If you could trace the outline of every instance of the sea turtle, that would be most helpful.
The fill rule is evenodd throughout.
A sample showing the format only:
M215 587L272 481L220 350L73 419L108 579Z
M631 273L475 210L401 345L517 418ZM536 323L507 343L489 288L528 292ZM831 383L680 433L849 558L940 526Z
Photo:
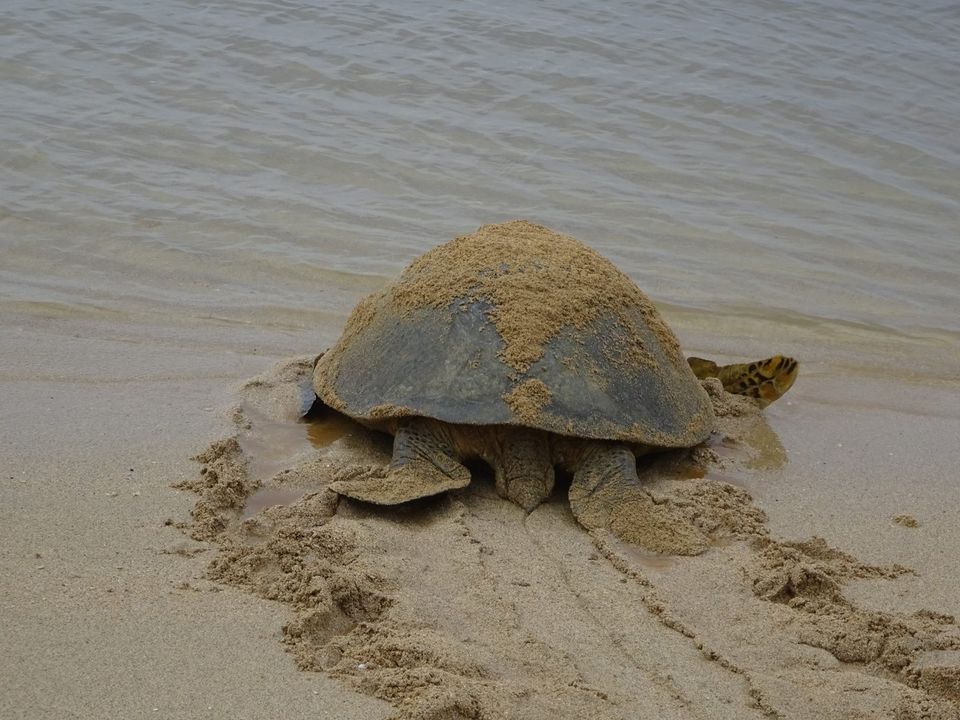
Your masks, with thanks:
M726 387L770 403L789 388L798 371L795 360L778 356L751 364L719 368L709 361L683 358L676 338L645 295L609 261L575 239L524 220L484 226L417 257L395 282L359 302L338 342L318 359L314 372L313 387L320 401L368 426L394 434L392 461L384 477L336 481L331 487L340 494L371 503L394 504L467 486L472 476L462 461L478 456L493 468L497 491L529 512L552 493L555 466L573 474L568 496L574 516L587 528L607 527L622 538L632 539L637 506L652 503L637 476L635 455L655 449L697 446L715 428L711 401L697 377L719 376Z

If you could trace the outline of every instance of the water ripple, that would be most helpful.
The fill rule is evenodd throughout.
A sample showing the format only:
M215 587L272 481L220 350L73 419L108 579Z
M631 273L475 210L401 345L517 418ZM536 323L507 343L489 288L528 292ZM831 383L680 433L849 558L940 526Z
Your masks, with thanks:
M309 8L295 2L179 0L162 4L109 0L52 7L10 0L0 10L0 247L6 267L63 278L57 303L74 293L79 306L88 291L66 280L111 262L156 287L140 296L169 303L206 304L201 287L219 286L218 306L308 308L313 302L338 313L427 247L486 222L527 215L594 242L667 306L717 314L753 301L772 319L794 315L902 332L960 331L960 143L955 126L960 113L960 14L953 5L875 0L864 2L610 2L594 7L564 0L535 4L406 0L389 4L336 1Z

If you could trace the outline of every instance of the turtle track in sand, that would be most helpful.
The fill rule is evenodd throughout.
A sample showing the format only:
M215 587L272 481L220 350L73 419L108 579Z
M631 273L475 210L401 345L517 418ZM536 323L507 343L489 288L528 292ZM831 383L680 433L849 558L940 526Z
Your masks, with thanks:
M893 584L908 568L869 566L819 540L787 541L770 536L764 516L743 489L727 483L670 472L693 462L714 467L737 462L702 448L660 456L644 474L653 494L710 536L715 544L700 557L669 560L620 543L607 532L586 533L577 526L560 496L528 515L496 494L483 478L448 496L386 509L339 500L323 486L341 476L383 473L390 445L359 427L329 445L298 454L265 470L257 465L252 438L264 423L293 421L302 408L302 388L309 386L311 363L304 359L286 362L246 385L234 417L238 432L198 455L200 474L181 486L199 495L185 532L217 549L207 576L287 605L291 612L282 637L300 669L326 672L360 691L390 701L398 718L751 718L835 718L868 717L952 719L960 717L960 632L954 620L931 609L909 615L880 612L857 606L844 595L844 585L854 579ZM750 401L728 395L708 381L722 434L742 438L762 419ZM248 499L263 488L302 489L299 499L243 516Z

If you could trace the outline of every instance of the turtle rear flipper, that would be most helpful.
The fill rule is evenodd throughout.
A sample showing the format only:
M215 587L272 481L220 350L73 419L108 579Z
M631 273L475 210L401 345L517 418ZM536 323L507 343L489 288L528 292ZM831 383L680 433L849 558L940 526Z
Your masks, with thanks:
M790 389L798 374L798 364L796 360L788 356L776 355L769 358L748 363L741 363L719 366L712 361L694 357L688 358L688 362L695 375L701 379L712 377L718 378L727 392L756 398L764 407L778 399Z
M416 418L404 422L397 430L394 440L393 458L385 477L339 480L329 484L332 490L342 495L367 502L383 505L393 505L465 487L471 482L471 472L460 462L445 425L425 418Z
M635 454L626 445L586 440L569 489L569 500L572 512L579 523L589 530L601 528L607 529L622 540L638 545L654 552L682 555L698 555L708 546L708 538L669 502L656 502L637 477Z

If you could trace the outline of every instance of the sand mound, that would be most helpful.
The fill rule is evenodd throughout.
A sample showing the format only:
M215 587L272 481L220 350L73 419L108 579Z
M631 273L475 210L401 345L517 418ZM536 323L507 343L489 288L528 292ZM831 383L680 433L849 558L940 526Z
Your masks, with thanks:
M712 546L698 558L673 558L647 554L601 530L588 533L575 524L561 493L529 515L497 496L481 469L469 487L432 499L385 509L340 499L325 487L339 479L380 476L389 456L389 441L354 425L310 447L308 425L287 423L285 431L297 430L308 448L290 446L291 462L266 468L253 454L278 423L309 388L311 363L299 360L281 365L245 386L236 416L238 436L216 443L199 457L200 477L183 486L199 495L188 532L219 547L209 577L288 605L291 613L282 637L300 669L324 672L394 705L397 718L651 718L872 717L945 719L960 717L960 632L953 618L928 610L906 616L859 607L843 593L849 581L895 584L908 568L870 566L816 538L791 543L771 536L762 513L744 489L709 476L769 454L767 447L749 449L745 440L762 420L752 402L732 397L706 382L721 427L711 446L644 459L641 473L651 492L651 526L663 506Z
M814 538L805 542L792 543L776 542L766 539L758 544L759 551L749 573L754 593L768 601L780 603L805 614L800 641L826 650L842 662L863 664L879 672L887 671L909 686L931 688L935 694L954 699L960 686L940 687L928 677L924 680L924 663L931 652L960 649L960 634L953 618L930 611L923 611L907 616L871 611L852 605L842 594L843 583L849 579L895 578L911 571L901 566L879 567L861 564L850 556L827 546L822 539ZM941 667L933 673L942 673Z
M226 530L230 519L242 510L249 495L257 488L259 483L248 476L246 465L246 458L236 437L232 437L217 442L194 458L201 466L199 479L179 483L175 487L195 492L201 495L191 513L193 521L190 536L197 540L210 540L217 537Z

